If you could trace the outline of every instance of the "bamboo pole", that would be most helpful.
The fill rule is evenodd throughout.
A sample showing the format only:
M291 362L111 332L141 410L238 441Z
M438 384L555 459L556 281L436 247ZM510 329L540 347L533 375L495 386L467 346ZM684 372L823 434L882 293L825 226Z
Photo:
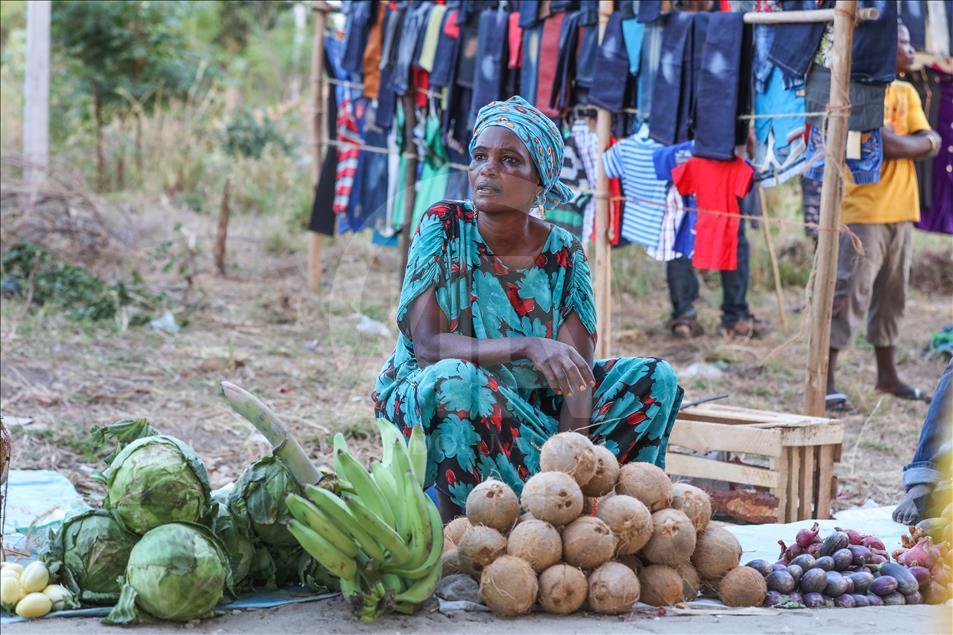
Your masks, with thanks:
M830 96L830 109L825 147L825 161L820 208L820 220L814 281L811 298L809 353L806 375L806 414L823 417L825 410L826 382L829 360L830 332L839 243L840 209L843 191L842 175L850 104L849 91L852 47L857 8L856 1L838 0L835 7Z
M410 92L402 98L405 120L405 147L411 148L411 152L405 152L406 159L404 200L404 215L401 239L401 264L399 275L402 283L405 272L412 235L413 210L415 206L416 198L417 156L414 146L413 130L416 126L416 114L414 93Z
M762 219L761 223L766 244L769 254L775 288L778 312L779 323L783 334L787 336L788 332L783 294L777 258L769 223L769 217L766 196L763 188L758 187L758 194L761 205L762 215Z
M750 24L779 24L833 22L839 8L835 7L834 9L805 10L761 13L749 12L745 13L743 17L744 22ZM856 21L866 21L879 19L880 14L879 9L874 7L860 8L855 8Z
M324 35L326 28L327 14L332 10L329 4L322 0L312 2L315 23L313 41L311 82L313 105L311 126L312 134L313 158L312 183L315 190L319 180L323 162L323 149L321 141L324 136L325 112L324 77ZM321 253L324 239L318 232L309 232L308 243L307 284L310 291L316 292L320 289L321 273Z
M608 180L602 159L603 154L608 146L611 124L611 113L600 107L597 111L597 122L598 150L596 164L597 180L595 198L594 241L594 289L597 320L597 340L595 353L597 358L605 358L609 356L611 332L611 247L609 241L609 201ZM600 0L598 17L599 41L603 38L609 17L615 9L612 0Z

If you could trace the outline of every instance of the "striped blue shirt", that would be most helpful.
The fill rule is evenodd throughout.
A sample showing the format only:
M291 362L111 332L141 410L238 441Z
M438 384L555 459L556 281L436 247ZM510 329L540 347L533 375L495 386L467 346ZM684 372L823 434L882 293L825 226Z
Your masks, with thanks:
M653 158L654 151L664 146L645 136L635 134L620 141L603 153L603 160L607 175L611 178L621 178L623 190L626 199L620 232L622 237L629 241L653 248L657 248L663 218L666 207L666 182L657 178Z

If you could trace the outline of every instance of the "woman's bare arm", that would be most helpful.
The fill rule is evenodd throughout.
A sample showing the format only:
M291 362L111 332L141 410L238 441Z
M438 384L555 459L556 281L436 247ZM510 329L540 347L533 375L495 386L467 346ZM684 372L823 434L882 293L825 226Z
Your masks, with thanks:
M582 389L573 392L564 396L564 401L560 414L560 431L571 431L578 430L582 433L588 435L588 430L582 430L590 424L592 409L592 389L594 385L594 380L582 383ZM558 340L572 347L582 358L590 370L593 366L594 346L593 338L584 327L575 312L572 312L560 329L558 336Z

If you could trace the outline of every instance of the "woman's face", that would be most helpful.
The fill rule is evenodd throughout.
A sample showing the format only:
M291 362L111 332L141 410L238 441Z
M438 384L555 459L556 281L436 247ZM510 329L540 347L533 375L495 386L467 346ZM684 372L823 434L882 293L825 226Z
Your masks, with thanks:
M472 154L468 172L474 203L479 211L489 213L500 213L518 210L528 214L536 197L543 189L529 151L514 133L500 126L489 126L480 133Z

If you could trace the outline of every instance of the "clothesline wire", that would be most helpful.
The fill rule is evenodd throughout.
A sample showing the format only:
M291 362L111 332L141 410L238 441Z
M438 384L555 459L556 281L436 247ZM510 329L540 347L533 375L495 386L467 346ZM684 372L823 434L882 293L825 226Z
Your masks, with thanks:
M745 220L775 223L811 228L820 231L845 233L851 241L853 247L858 254L863 255L864 251L862 242L856 234L844 223L840 223L838 227L823 227L817 223L774 217L769 219L765 216L729 212L725 210L717 210L702 208L686 208L686 212L693 211L699 214L711 216L721 216L734 217ZM597 198L606 199L610 202L621 201L641 204L656 208L667 209L667 204L654 200L628 196L593 195Z
M827 117L838 111L848 111L851 106L843 106L839 107L829 106L827 110L822 111L787 113L763 113L743 114L738 116L738 120L749 120L804 117L802 118ZM325 76L324 81L330 84L344 86L350 88L363 89L364 84L360 82L354 82L347 80L342 80ZM414 92L436 98L443 98L443 93L414 86ZM624 108L610 112L639 115L640 111L634 108ZM573 107L573 111L596 109L593 105L579 104Z

